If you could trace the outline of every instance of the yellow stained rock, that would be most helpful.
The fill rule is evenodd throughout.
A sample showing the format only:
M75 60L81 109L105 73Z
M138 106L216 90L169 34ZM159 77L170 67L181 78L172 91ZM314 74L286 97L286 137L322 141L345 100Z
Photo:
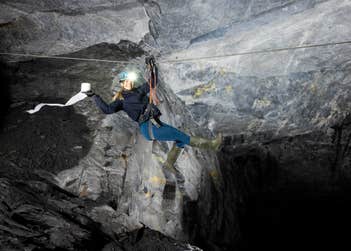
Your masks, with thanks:
M225 75L226 72L224 68L221 68L219 72L219 73L221 76Z
M166 179L158 176L153 176L149 178L149 182L153 184L160 185L166 184Z
M209 173L211 177L216 178L218 178L219 174L218 174L217 170L211 170Z
M209 83L209 84L201 86L196 89L195 90L193 97L196 98L200 97L201 96L206 92L210 92L215 90L216 86L216 84L212 82Z
M228 84L225 88L226 92L230 94L231 92L232 94L233 89L232 85Z
M315 83L314 83L309 87L311 88L309 88L311 92L316 93L317 89L317 87Z
M271 105L271 101L269 100L265 97L261 98L263 99L256 99L254 102L253 106L255 109L259 109L267 107Z
M153 153L152 156L154 158L160 163L162 164L165 163L165 160L160 156Z

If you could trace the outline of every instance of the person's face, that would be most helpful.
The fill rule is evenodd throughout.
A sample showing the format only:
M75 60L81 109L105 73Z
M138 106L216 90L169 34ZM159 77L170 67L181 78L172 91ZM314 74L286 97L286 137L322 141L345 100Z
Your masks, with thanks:
M121 86L126 90L131 90L133 87L133 81L126 79L128 80L123 80L125 81L121 82Z

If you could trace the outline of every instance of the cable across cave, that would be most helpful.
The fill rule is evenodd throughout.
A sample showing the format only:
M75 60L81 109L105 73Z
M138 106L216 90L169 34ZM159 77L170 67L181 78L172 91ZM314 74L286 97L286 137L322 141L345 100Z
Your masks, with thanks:
M335 42L320 44L309 44L298 46L290 47L286 47L271 49L266 49L251 51L233 53L220 55L216 55L200 57L186 58L179 58L167 60L162 60L158 62L167 63L173 63L187 61L201 60L219 58L230 57L246 55L250 55L267 53L271 53L285 51L301 49L305 49L312 48L320 47L333 46L338 45L351 44L351 41L343 41L341 42Z
M163 63L175 63L189 61L203 60L220 58L240 56L247 55L251 55L268 53L272 53L286 51L312 48L332 46L351 44L351 40L346 41L334 42L327 43L315 44L308 44L299 46L268 49L249 51L239 52L227 54L206 56L202 57L177 58L174 59L162 60L162 56L158 62ZM128 61L114 60L110 60L90 58L81 58L73 57L57 56L30 54L16 53L4 52L0 52L0 55L17 56L25 57L42 58L54 59L67 60L90 61L94 62L115 63L127 64L131 62Z

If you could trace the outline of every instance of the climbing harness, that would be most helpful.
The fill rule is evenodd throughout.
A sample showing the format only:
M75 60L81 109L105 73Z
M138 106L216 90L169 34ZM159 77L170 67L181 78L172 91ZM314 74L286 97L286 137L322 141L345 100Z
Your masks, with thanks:
M160 112L156 106L159 105L160 102L157 96L157 68L155 64L155 58L152 56L145 58L145 61L148 66L150 71L149 84L149 102L146 110L150 110L150 114L149 121L158 128L162 126L162 125L158 118L160 116Z
M149 87L150 91L149 96L149 102L150 104L159 105L159 100L157 96L157 68L155 64L155 60L154 56L150 56L145 59L145 62L149 68L150 73L149 80Z
M152 129L152 125L157 126L155 127L159 128L162 126L162 122L158 119L161 114L158 108L153 104L148 103L146 108L144 112L140 117L138 121L140 125L141 124L145 122L148 123L148 130L149 136L151 140L155 140Z
M155 58L152 56L145 58L145 62L147 65L148 69L150 73L148 80L149 88L149 101L145 110L138 120L139 124L146 122L148 123L148 130L149 136L151 140L155 140L155 138L153 134L152 125L156 126L158 128L162 127L162 123L159 119L159 115L160 117L161 113L157 107L159 103L159 98L158 100L156 92L157 80L157 68L155 64Z

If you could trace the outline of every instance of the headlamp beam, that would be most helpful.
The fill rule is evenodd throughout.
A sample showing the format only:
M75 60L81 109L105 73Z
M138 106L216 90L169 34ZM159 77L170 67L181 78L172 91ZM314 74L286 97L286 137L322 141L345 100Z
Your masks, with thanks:
M137 74L134 72L128 72L128 74L127 79L131 81L133 81L137 80Z

